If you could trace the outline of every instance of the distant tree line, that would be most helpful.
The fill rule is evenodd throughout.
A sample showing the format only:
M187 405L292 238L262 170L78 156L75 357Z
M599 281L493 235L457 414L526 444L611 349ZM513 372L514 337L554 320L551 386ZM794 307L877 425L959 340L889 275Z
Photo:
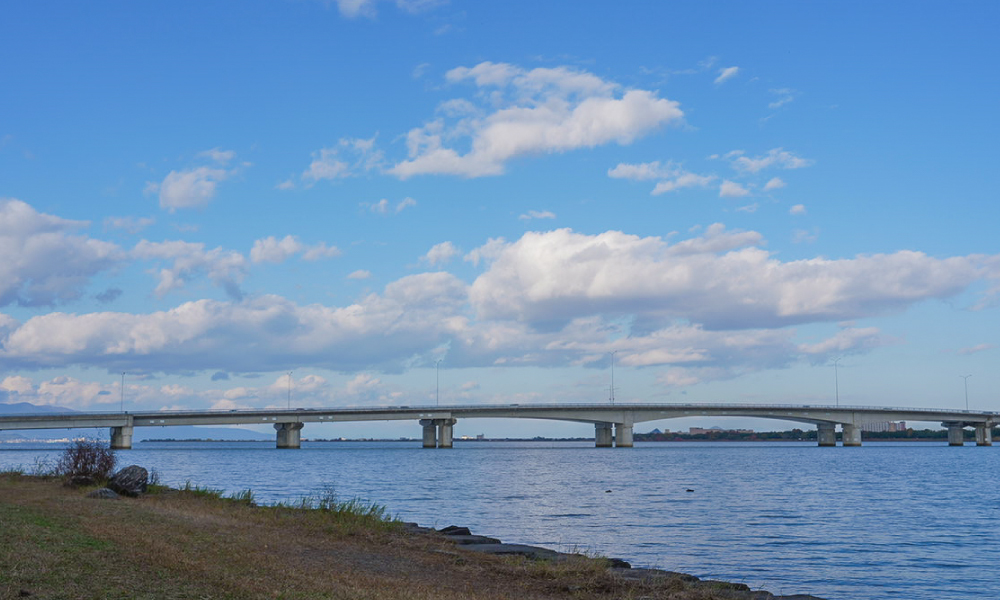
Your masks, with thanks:
M705 433L694 434L678 432L634 433L634 441L651 442L684 441L817 441L817 433L816 429L804 430L796 428L788 431L770 432L742 432L722 430L715 430ZM948 432L944 429L916 429L909 428L903 431L891 432L863 432L863 438L869 440L935 441L948 439ZM975 440L975 430L966 428L964 432L965 440ZM995 440L1000 440L1000 428L992 428L992 435ZM838 431L837 440L841 439L841 435Z

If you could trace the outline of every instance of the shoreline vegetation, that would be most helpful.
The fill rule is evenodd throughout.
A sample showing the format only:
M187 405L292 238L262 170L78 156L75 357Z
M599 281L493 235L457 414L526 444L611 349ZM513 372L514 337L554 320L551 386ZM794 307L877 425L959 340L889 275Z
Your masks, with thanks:
M395 520L381 506L356 500L339 501L332 492L288 504L257 505L250 490L224 497L221 491L187 485L179 490L153 484L136 498L97 499L100 483L73 487L64 477L9 471L0 473L0 517L5 542L0 546L0 598L284 599L523 599L819 600L809 595L780 596L739 583L705 580L689 575L653 569L632 569L625 561L498 542L455 526L439 531Z

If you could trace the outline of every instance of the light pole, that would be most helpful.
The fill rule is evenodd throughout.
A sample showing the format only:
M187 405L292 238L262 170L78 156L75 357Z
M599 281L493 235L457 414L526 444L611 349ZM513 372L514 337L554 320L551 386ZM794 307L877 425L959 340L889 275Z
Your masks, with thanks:
M972 376L971 374L967 375L961 376L958 376L964 380L965 402L967 412L969 409L968 395L968 391L967 382L968 378Z
M614 402L614 372L615 356L618 350L615 350L610 353L611 355L611 381L609 393L610 402L613 406Z
M292 373L294 372L290 371L286 373L288 377L287 384L287 398L288 408L290 411L290 395L291 391Z
M121 410L124 414L124 400L125 372L122 372L121 383L120 396Z
M439 406L439 366L442 360L443 359L439 359L435 362L436 384L436 406Z
M835 388L836 406L839 407L839 375L838 362L844 357L839 357L834 361L835 371Z

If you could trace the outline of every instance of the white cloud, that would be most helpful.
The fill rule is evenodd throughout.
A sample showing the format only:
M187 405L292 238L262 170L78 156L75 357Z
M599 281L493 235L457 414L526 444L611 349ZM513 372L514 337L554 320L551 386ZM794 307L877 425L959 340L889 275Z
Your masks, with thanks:
M957 353L960 355L969 355L993 349L997 347L996 344L983 343L975 346L960 349Z
M197 155L200 157L205 158L221 164L229 163L235 156L235 151L224 151L218 148L213 148L213 149L201 152Z
M408 132L409 159L394 165L389 172L403 179L420 174L444 174L474 177L501 174L508 161L523 155L560 152L612 143L625 145L669 123L680 120L683 116L676 102L658 97L656 93L644 90L621 90L617 84L605 81L592 74L564 67L527 70L508 64L484 62L471 68L460 67L447 72L446 79L452 83L471 81L480 89L483 117L478 113L464 116L450 124L442 117ZM470 148L464 154L449 145L457 141Z
M741 197L749 195L751 193L747 189L740 184L725 179L720 186L719 197Z
M195 208L207 205L215 196L218 183L228 178L232 173L224 169L204 166L181 171L173 170L158 184L150 182L146 187L146 191L158 193L160 207L175 213L176 209Z
M141 260L160 260L173 261L169 267L152 271L159 280L154 292L161 298L171 291L183 288L185 283L202 274L207 275L214 283L222 288L232 298L242 298L239 286L246 274L247 267L246 260L242 254L220 248L205 250L204 244L179 241L153 242L143 240L136 245L131 252L132 257Z
M781 107L795 100L798 94L796 91L788 88L770 89L771 93L778 96L778 99L769 103L768 107L773 110Z
M449 262L452 258L461 252L449 241L445 241L432 247L422 259L432 266Z
M818 239L819 233L819 229L814 229L811 231L798 229L793 232L792 242L796 244L805 243L810 243L814 242Z
M732 165L739 171L750 173L756 173L766 168L775 167L787 169L796 169L811 166L815 161L798 157L791 153L780 148L773 148L766 155L750 158L741 154L736 156L736 152L730 153L727 157L733 156Z
M308 246L300 242L296 236L288 235L280 240L272 236L255 241L250 253L252 263L260 263L265 262L278 264L284 262L296 254L301 253L304 260L310 261L339 256L341 252L335 247L328 247L322 242L312 246Z
M381 0L335 0L338 9L342 16L349 18L365 17L372 18L377 15L376 6ZM394 4L402 11L414 14L427 11L447 3L447 0L394 0Z
M521 220L544 219L552 219L556 218L556 214L550 211L544 211L530 210L526 213L522 214L518 217Z
M372 273L367 270L357 270L347 275L347 279L360 280L368 279L372 277Z
M838 260L818 259L782 262L752 243L761 237L753 232L729 232L715 225L701 237L670 245L659 237L642 238L614 231L590 236L564 229L543 233L529 232L516 242L504 245L485 272L473 283L469 297L480 319L514 319L533 324L562 323L588 315L643 315L643 319L686 319L713 328L775 327L812 321L836 321L897 311L923 299L951 297L998 268L981 255L940 259L908 251Z
M680 172L674 179L658 182L652 191L650 195L657 195L691 187L707 187L717 178L714 176L703 176L688 172Z
M792 206L789 210L789 214L794 215L801 215L806 214L806 207L802 204L797 204Z
M301 179L308 186L322 180L327 180L331 181L354 176L380 168L383 161L383 153L375 147L376 136L368 139L356 138L341 138L335 146L323 148L311 154L313 159L309 166L301 175ZM287 181L279 185L279 189L286 189Z
M31 205L16 199L0 198L0 256L5 257L0 263L0 307L14 304L24 306L50 306L78 299L94 277L119 265L126 255L117 245L72 233L89 225L87 222L69 220L38 212Z
M391 213L398 214L408 207L417 206L417 201L410 197L406 197L393 206L388 200L384 198L377 202L371 203L363 203L362 206L368 206L370 211L378 214L387 215Z
M759 207L759 203L754 203L748 205L742 206L737 208L736 211L740 212L751 213L755 213Z
M54 312L32 318L8 331L0 341L0 362L10 366L61 366L72 364L122 370L129 369L166 372L213 370L244 372L285 370L307 365L338 370L369 368L398 370L416 354L440 345L451 331L462 326L461 312L467 303L467 285L446 272L411 275L387 285L383 294L369 294L356 304L339 308L316 305L300 306L276 296L264 296L237 302L202 300L185 303L173 309L144 315L106 312L79 315Z
M739 73L739 67L734 66L725 68L719 70L719 75L714 81L715 84L721 84L735 76Z
M783 180L777 177L773 177L767 182L764 187L764 191L772 191L770 190L785 188L786 184Z
M661 180L654 187L650 195L657 195L691 187L707 187L715 180L715 176L705 176L692 173L671 161L665 163L655 162L635 164L621 163L607 172L610 177L634 180L646 180L657 179Z

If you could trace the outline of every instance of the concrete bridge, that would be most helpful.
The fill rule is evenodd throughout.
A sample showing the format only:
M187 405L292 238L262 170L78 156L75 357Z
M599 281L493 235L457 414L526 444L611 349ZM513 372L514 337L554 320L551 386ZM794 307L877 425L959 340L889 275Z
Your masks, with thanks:
M271 424L276 429L276 448L300 448L302 427L307 423L415 420L422 426L424 448L452 448L453 429L458 419L487 418L526 418L591 423L595 428L596 447L633 447L633 428L636 423L687 417L734 416L772 419L810 424L817 427L819 446L836 446L836 427L841 427L843 446L861 446L864 424L901 420L939 423L947 428L949 445L964 446L964 428L975 427L977 446L992 446L991 428L1000 424L1000 413L938 409L832 406L737 404L510 404L437 407L330 408L209 411L108 412L31 414L0 416L0 430L52 429L110 427L112 449L131 449L134 428L191 425Z

